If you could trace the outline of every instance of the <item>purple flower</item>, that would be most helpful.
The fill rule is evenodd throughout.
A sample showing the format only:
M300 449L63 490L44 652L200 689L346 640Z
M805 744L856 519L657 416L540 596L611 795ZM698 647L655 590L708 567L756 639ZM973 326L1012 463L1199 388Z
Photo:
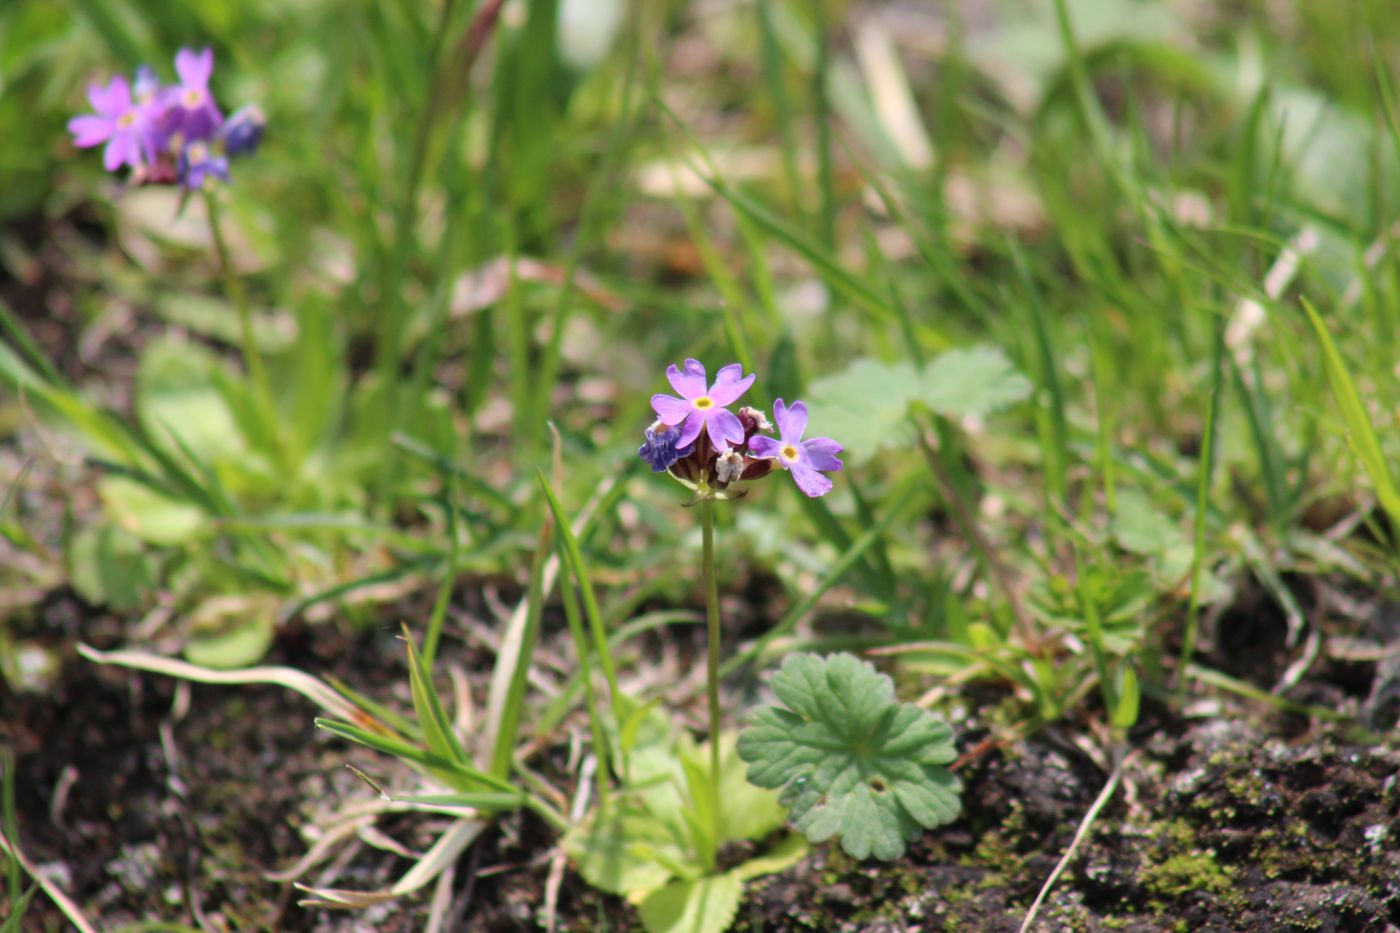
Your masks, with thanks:
M181 155L178 170L179 181L185 187L191 190L197 190L203 187L206 179L212 176L223 181L228 182L228 159L223 156L215 156L208 145L202 142L192 142L185 147Z
M750 449L756 457L776 459L783 468L790 471L799 489L809 497L818 497L832 490L833 483L819 471L838 471L843 469L843 463L835 456L843 450L842 445L829 438L819 438L803 441L802 436L807 427L808 413L805 403L796 400L789 410L780 398L774 402L773 414L781 439L755 435L749 442Z
M181 133L186 141L206 140L212 137L222 124L223 118L208 88L214 61L212 49L207 47L198 53L182 48L175 57L176 70L181 82L179 86L168 88L163 95L163 103L166 109L166 130L171 133Z
M220 131L226 154L231 157L239 157L253 154L261 142L266 126L266 118L261 108L254 104L249 104L232 113Z
M677 443L680 432L658 421L645 430L646 441L638 450L639 456L651 466L654 473L666 471L680 459L690 454L693 450L693 446L679 447Z
M74 145L80 148L92 147L105 142L103 165L109 171L115 171L124 164L136 169L146 161L154 161L153 114L149 107L133 100L130 86L124 76L113 77L105 88L97 84L89 85L89 99L95 113L81 115L71 119L67 127L74 137Z
M745 439L744 428L738 417L724 408L739 398L754 381L756 375L742 376L742 366L736 362L718 370L715 382L707 388L705 366L693 359L687 359L683 371L672 365L667 370L668 379L681 398L659 393L652 396L651 403L661 423L668 426L683 425L676 446L683 447L692 444L699 436L702 429L706 429L715 449L721 452L731 444L742 445Z

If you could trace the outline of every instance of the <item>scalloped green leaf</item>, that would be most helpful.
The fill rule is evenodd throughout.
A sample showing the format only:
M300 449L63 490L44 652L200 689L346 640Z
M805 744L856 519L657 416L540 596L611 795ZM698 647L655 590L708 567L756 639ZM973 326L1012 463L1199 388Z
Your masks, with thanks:
M919 400L940 414L950 418L984 417L1026 398L1031 392L1031 382L1016 370L999 347L977 346L947 351L930 362L921 375Z
M845 851L855 858L895 859L924 831L952 821L959 813L961 784L944 766L956 758L950 728L930 712L895 699L893 682L870 664L844 653L827 657L797 653L786 658L771 682L780 704L760 708L740 737L737 753L749 764L748 779L759 787L781 788L780 802L789 808L790 822L814 844L838 836Z
M859 359L842 372L812 382L806 397L811 413L811 436L832 436L846 447L846 455L858 463L868 461L882 449L913 446L915 430L908 417L910 405L917 401L946 418L983 417L1025 398L1031 391L1031 382L1016 370L1000 349L986 345L946 351L920 370L908 362L886 363L871 359Z
M841 372L810 383L806 398L811 414L808 436L829 436L840 441L845 448L844 456L858 462L868 461L883 448L912 446L915 438L913 427L907 417L909 405L918 392L918 371L909 363L890 364L870 359L860 359Z

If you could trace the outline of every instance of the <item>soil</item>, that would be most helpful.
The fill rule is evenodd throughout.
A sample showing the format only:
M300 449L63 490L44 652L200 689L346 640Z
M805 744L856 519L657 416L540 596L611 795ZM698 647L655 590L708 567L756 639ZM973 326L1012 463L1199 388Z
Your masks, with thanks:
M184 716L173 714L178 687L166 678L92 665L68 650L56 680L42 693L0 692L0 739L18 755L17 799L24 852L70 893L102 931L154 919L213 930L402 931L423 929L428 892L366 911L346 914L300 907L294 887L265 878L302 858L309 844L300 832L337 806L374 797L346 763L386 781L396 765L318 732L310 703L280 688L190 686ZM1329 725L1222 697L1184 718L1150 706L1134 737L1122 784L1041 910L1037 930L1388 931L1400 924L1400 750L1346 725ZM1016 930L1106 779L1103 771L1057 729L1005 747L986 744L962 766L964 813L954 825L923 836L898 863L854 862L833 845L820 846L794 870L752 883L735 926L740 931L855 931ZM541 929L553 836L530 816L504 819L462 861L455 879L454 930ZM397 699L403 686L402 647L388 627L346 635L333 626L292 627L281 634L269 660L340 678L372 696ZM23 637L69 646L81 636L101 646L115 643L121 625L61 591L37 607ZM598 894L570 872L560 892L557 930L638 929L634 912L618 899ZM391 885L412 864L401 855L355 842L334 863L334 886L369 890ZM1298 689L1310 701L1358 707L1370 684L1352 665L1341 676L1304 682ZM440 824L420 815L397 815L376 824L382 832L415 852L427 848ZM25 920L27 931L66 929L55 907L39 897ZM973 716L959 726L961 747L976 748L987 733ZM484 672L487 659L448 641L469 674ZM322 864L303 877L311 885L331 876Z

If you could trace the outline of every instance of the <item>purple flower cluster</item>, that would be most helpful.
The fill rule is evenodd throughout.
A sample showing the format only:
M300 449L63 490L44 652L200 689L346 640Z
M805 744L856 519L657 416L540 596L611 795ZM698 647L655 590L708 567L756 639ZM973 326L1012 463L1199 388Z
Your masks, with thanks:
M77 147L86 148L104 144L103 165L110 172L129 166L133 182L149 184L179 184L191 190L203 187L209 179L228 180L228 159L253 154L261 140L266 122L260 107L250 105L225 118L208 88L214 61L212 49L206 48L199 52L181 48L174 61L179 84L164 87L149 66L139 68L132 84L122 75L113 76L105 87L97 83L89 86L88 97L94 112L72 118L67 125Z
M705 366L693 359L687 359L683 369L671 364L666 376L679 397L659 393L650 400L658 419L645 432L646 440L637 453L657 472L668 471L697 492L698 497L730 498L740 494L733 485L766 476L776 465L789 472L801 491L812 498L826 494L834 485L824 474L844 468L837 456L844 448L830 437L803 440L808 418L807 406L798 400L788 407L781 398L775 401L773 411L779 438L765 436L774 429L762 411L747 406L734 413L727 409L754 383L755 375L743 376L741 364L729 364L718 371L713 384L708 383Z

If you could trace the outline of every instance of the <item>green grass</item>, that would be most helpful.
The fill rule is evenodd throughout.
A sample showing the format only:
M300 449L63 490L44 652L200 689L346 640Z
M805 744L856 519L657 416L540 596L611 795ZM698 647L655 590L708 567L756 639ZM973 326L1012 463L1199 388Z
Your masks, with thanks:
M861 359L922 369L953 348L996 346L1035 387L1028 399L976 419L912 411L878 450L852 449L831 497L808 502L779 473L719 510L722 590L754 571L776 575L792 608L744 644L727 645L728 673L751 675L791 646L882 648L912 670L1020 688L1026 729L1067 715L1100 717L1126 741L1142 694L1178 699L1205 688L1187 669L1210 661L1200 622L1254 586L1299 624L1310 615L1293 581L1315 576L1368 593L1393 593L1400 503L1394 488L1400 271L1391 229L1400 206L1400 140L1393 94L1400 22L1394 3L1244 3L1210 15L1151 0L997 2L932 43L893 33L916 124L896 124L901 81L873 80L856 51L880 25L842 3L772 0L715 11L674 2L633 4L603 56L583 69L562 60L554 2L440 5L197 3L173 11L152 0L89 1L64 7L20 3L0 11L0 289L0 422L9 434L71 435L100 482L101 506L63 520L17 506L4 518L9 544L60 564L85 596L139 618L162 592L185 621L216 597L265 595L264 625L328 601L342 620L375 617L357 603L382 582L407 579L440 592L433 618L412 621L427 671L454 648L440 633L454 581L505 574L530 595L518 634L528 658L550 598L576 630L581 665L603 666L609 698L582 680L599 747L621 669L647 659L610 638L659 606L696 604L700 553L680 489L649 474L633 455L667 364L689 356L759 372L760 404L797 397ZM221 101L260 100L271 121L263 149L217 197L221 240L212 240L195 202L177 222L159 192L113 193L95 153L71 151L62 130L90 79L148 61L164 72L180 41L212 44ZM129 311L140 324L133 399L101 392L123 350L60 368L44 316L58 306L73 342ZM523 673L501 677L505 739L480 762L493 780L507 780L517 731L531 729ZM854 617L855 635L825 639L809 624L828 605ZM567 573L557 591L543 569L553 546ZM592 500L594 519L576 536L567 520ZM902 143L912 133L932 142L931 160ZM181 622L190 645L211 634Z

